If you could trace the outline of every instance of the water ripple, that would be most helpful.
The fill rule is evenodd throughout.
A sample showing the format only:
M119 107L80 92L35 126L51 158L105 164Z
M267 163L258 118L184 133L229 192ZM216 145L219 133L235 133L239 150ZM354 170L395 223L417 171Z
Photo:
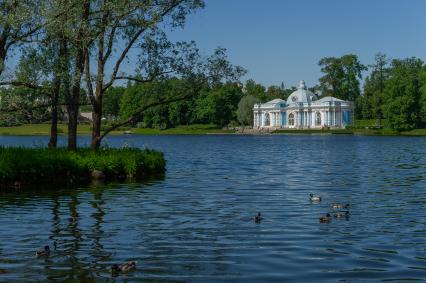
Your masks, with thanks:
M124 281L169 282L317 282L426 281L426 222L425 218L426 192L426 138L335 136L295 136L141 136L109 137L108 145L121 146L126 143L142 147L146 145L165 151L168 162L166 179L133 184L113 184L103 187L70 189L60 188L50 191L0 193L0 281L113 281L110 271L111 264L134 260L138 261L138 270L118 277ZM332 211L330 204L334 202L351 203L351 217L322 225L318 221L319 216ZM0 144L38 145L46 140L42 137L0 137ZM36 259L33 252L46 244L51 245L52 253L48 259ZM320 194L324 200L318 204L311 204L307 197L311 192ZM260 210L264 218L261 224L252 223L253 217ZM87 137L80 142L88 144Z

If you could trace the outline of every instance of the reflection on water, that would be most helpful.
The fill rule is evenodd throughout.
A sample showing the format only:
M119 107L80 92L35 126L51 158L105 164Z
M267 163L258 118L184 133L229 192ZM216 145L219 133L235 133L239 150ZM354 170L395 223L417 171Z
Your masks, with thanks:
M146 145L165 151L168 162L168 170L165 179L148 181L141 184L112 184L107 186L72 189L62 188L39 191L9 192L0 194L0 281L112 281L110 270L112 264L135 260L139 263L136 271L117 277L125 280L165 282L235 282L380 281L426 280L426 138L326 136L127 136L108 138L109 146L120 146L125 143L142 147ZM334 219L328 224L318 224L318 217L330 211L332 202L352 203L351 216L347 219ZM46 138L0 137L0 144L39 145ZM33 252L48 243L52 249L51 257L44 259L36 259ZM320 204L310 204L308 197L310 192L319 194L324 198ZM261 224L253 224L252 217L260 210L264 218Z

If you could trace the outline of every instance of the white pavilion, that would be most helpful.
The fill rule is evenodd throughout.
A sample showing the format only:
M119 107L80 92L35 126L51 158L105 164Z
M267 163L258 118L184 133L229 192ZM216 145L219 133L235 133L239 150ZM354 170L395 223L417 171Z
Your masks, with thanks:
M354 108L352 102L339 99L329 96L319 99L317 95L308 90L304 81L301 80L298 89L291 94L286 101L281 99L277 99L261 104L255 104L253 109L254 113L254 128L261 129L293 128L298 129L322 128L326 127L335 128L344 128L353 124L354 118Z

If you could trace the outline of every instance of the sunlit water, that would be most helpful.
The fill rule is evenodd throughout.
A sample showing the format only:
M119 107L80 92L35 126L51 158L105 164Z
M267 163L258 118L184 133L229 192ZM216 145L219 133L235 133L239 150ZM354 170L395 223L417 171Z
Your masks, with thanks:
M110 185L103 187L47 190L34 192L8 192L0 194L0 282L62 280L181 282L353 282L426 280L426 138L334 136L127 136L108 138L108 146L146 146L164 151L168 162L166 178L139 184ZM351 203L351 217L346 220L333 220L328 224L319 224L318 217L330 211L331 202ZM42 145L48 139L41 137L0 137L0 145ZM114 278L110 274L111 264L137 260L137 270ZM54 250L48 259L37 259L33 252L47 244ZM320 194L324 200L319 204L310 204L308 197L310 192ZM265 218L260 224L255 224L251 219L259 210ZM76 223L69 218L77 212L79 216ZM88 138L81 138L83 144L88 144Z

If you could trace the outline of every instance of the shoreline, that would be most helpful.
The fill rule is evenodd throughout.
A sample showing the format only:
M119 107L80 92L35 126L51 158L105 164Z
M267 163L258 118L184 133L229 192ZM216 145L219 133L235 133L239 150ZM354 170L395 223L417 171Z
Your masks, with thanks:
M227 130L215 128L210 125L190 125L162 130L149 128L126 128L111 132L110 135L115 136L127 135L131 136L144 135L348 135L381 136L410 136L421 137L426 136L426 129L415 129L408 131L399 132L388 129L334 129L327 130L315 129L306 129L302 130L294 129L280 129L269 132L261 132L248 129L243 132L232 130ZM50 132L50 125L46 124L28 124L14 127L0 127L0 136L49 136ZM91 136L90 125L79 125L78 136ZM59 131L58 136L66 136L66 124L62 124L58 127Z

